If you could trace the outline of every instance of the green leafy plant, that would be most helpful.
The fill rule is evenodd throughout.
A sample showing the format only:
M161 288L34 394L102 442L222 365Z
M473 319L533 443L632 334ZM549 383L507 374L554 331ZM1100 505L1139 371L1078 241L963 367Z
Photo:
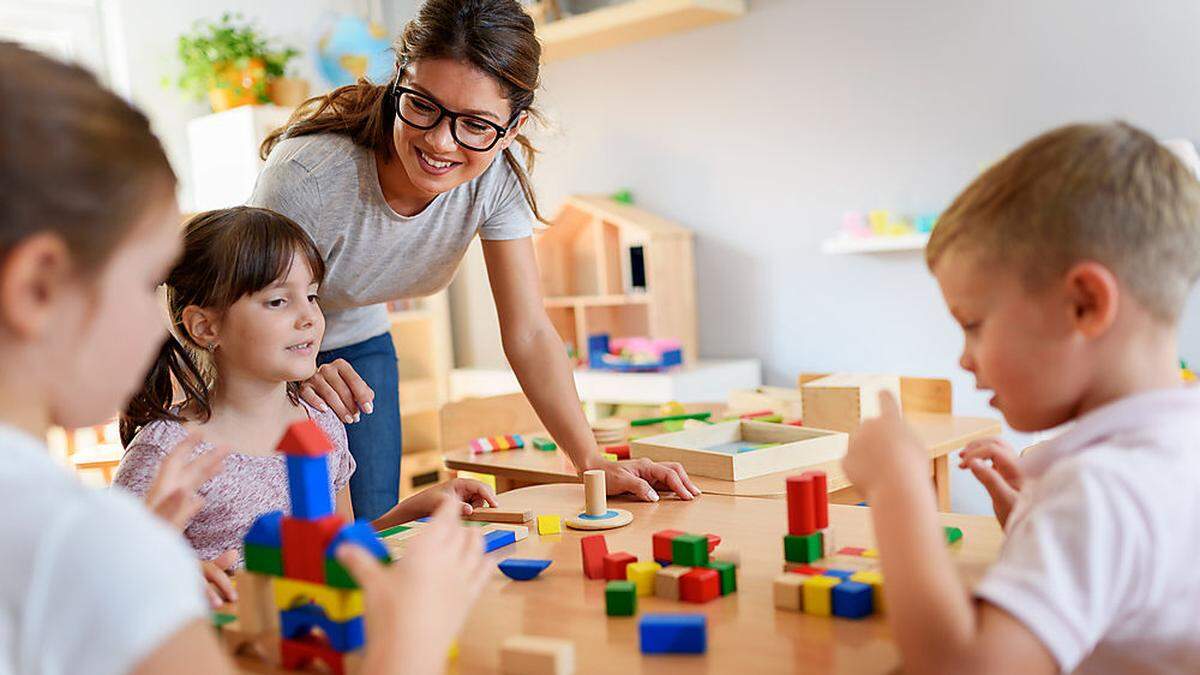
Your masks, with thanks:
M254 85L254 92L260 102L268 102L266 86L268 79L284 76L288 62L301 53L292 47L273 48L269 39L262 35L253 23L245 21L240 14L224 13L218 22L195 21L191 31L178 37L178 56L183 69L175 83L184 92L197 99L202 99L210 89L234 87L222 74L230 68L241 70L251 67L255 59L262 60L267 78L259 78Z

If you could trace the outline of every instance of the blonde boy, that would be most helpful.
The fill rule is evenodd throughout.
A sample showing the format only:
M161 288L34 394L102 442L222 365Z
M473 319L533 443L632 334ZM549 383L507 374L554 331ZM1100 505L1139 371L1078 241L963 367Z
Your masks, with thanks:
M1200 185L1173 155L1146 133L1124 123L1067 126L1033 139L979 177L954 202L938 223L927 250L927 261L966 340L959 364L975 376L978 388L995 392L991 402L1014 429L1033 432L1073 422L1070 429L1010 467L970 460L971 468L988 486L1008 534L1002 553L970 598L964 594L943 541L920 447L888 396L882 417L865 423L852 438L844 469L870 500L885 577L889 619L907 667L911 672L1200 672L1200 480L1200 389L1180 386L1176 325L1189 290L1200 274Z

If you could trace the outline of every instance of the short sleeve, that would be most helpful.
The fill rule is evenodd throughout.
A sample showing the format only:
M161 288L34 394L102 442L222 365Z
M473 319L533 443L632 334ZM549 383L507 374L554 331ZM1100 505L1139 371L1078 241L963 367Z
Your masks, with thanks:
M76 504L53 521L38 542L24 615L27 630L22 632L22 661L16 671L52 674L86 673L104 675L130 672L173 635L206 613L197 564L181 537L127 496L109 492Z
M158 472L166 453L165 449L155 444L134 442L130 444L120 462L113 480L113 486L122 488L134 496L141 498L147 494Z
M248 201L248 205L272 210L282 214L297 222L314 240L319 241L317 230L322 203L318 184L314 176L296 160L269 161L260 173L251 196Z
M1009 533L1000 556L975 591L975 595L1013 615L1049 649L1063 671L1072 671L1125 613L1135 609L1146 592L1151 566L1146 556L1153 550L1143 498L1126 478L1110 470L1080 471L1078 466L1057 466L1035 485L1034 503Z
M503 165L498 170L497 188L494 193L487 215L479 230L480 238L486 240L508 240L532 236L533 229L533 213L526 199L517 176L503 156L495 161Z

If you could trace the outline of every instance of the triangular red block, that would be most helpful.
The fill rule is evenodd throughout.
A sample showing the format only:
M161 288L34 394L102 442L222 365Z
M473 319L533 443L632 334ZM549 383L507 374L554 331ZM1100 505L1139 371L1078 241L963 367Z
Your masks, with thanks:
M288 455L314 457L322 457L328 454L332 449L332 444L327 436L314 420L309 419L291 424L277 446L278 450Z

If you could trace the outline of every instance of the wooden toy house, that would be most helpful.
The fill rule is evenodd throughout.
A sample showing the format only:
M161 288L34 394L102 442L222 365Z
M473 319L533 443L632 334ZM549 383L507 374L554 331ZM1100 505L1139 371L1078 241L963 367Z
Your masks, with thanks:
M673 338L681 341L685 365L697 359L697 334L695 286L691 232L679 225L637 207L602 196L575 196L568 198L548 229L537 236L535 243L548 314L564 342L574 346L580 358L588 360L588 336L607 332L612 338L631 337Z

